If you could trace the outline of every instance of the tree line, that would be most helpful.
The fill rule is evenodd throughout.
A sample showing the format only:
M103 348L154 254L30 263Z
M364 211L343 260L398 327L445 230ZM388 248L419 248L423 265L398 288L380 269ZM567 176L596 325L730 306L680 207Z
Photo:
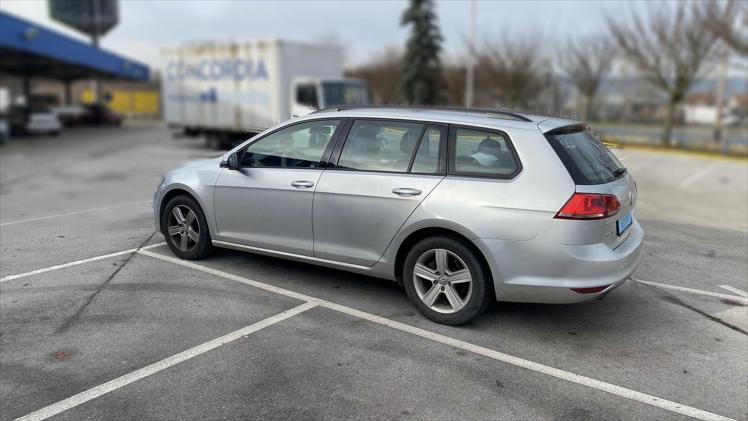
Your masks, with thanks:
M723 47L742 57L748 57L748 2L740 0L711 1L652 3L631 11L627 16L606 16L602 26L597 32L575 35L546 48L547 38L537 32L512 33L504 32L497 36L485 37L474 45L466 44L466 59L475 62L473 106L512 108L558 113L565 99L560 82L561 77L572 84L579 96L579 120L594 119L598 94L603 81L614 73L617 65L632 69L637 76L668 99L662 141L670 144L677 111L691 87L712 69ZM442 62L442 37L433 0L412 0L401 18L401 24L411 29L404 50L389 47L365 64L349 70L347 75L367 80L377 103L389 104L442 105L464 105L466 64L446 64Z

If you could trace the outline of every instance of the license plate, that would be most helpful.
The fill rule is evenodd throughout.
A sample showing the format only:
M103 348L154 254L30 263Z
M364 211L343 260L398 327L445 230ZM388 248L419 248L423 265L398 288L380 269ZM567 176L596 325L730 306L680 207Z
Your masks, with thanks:
M629 226L633 223L633 220L632 213L630 212L625 213L622 218L617 221L617 234L618 236L622 235Z

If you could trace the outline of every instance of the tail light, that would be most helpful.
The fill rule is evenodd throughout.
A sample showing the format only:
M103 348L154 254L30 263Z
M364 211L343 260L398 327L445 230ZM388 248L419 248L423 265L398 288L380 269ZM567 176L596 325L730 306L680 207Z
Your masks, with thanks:
M602 194L575 193L555 216L558 219L564 219L587 220L608 218L617 214L620 208L620 203L616 197L612 195Z

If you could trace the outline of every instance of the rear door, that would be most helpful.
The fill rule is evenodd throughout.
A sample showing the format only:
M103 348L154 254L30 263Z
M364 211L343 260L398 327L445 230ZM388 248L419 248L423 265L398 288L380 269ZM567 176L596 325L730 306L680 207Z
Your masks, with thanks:
M315 257L364 266L371 266L377 262L398 230L416 208L444 177L446 158L445 154L447 130L445 126L394 120L376 120L360 119L351 122L345 142L337 146L333 156L334 167L325 170L320 178L314 198L313 220Z
M624 241L630 233L630 228L633 223L637 194L636 185L633 178L611 151L582 126L570 126L552 130L544 134L569 172L576 185L576 192L581 193L593 193L615 195L622 207L615 217L598 221L599 240L614 249Z

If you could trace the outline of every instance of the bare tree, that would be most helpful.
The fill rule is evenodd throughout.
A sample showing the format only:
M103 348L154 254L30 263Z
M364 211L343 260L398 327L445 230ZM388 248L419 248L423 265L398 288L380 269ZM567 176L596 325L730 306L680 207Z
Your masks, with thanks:
M376 56L369 62L352 69L346 71L346 76L359 78L365 80L372 92L374 102L381 104L397 104L402 102L401 92L399 86L399 76L401 64L401 53L397 48L385 48L383 52Z
M723 41L728 46L739 54L744 56L748 56L748 15L748 3L743 0L729 0L725 1L707 1L697 2L696 13L701 22L705 28Z
M486 41L481 51L476 52L477 63L475 76L476 92L476 102L485 102L487 94L493 99L497 99L500 105L510 107L527 107L535 100L544 88L544 60L542 54L542 39L539 34L533 33L510 37L506 31L501 37L497 37L492 41Z
M581 120L593 119L594 100L602 82L611 69L613 45L608 38L595 34L579 39L570 39L559 53L559 66L570 79L585 101L582 107Z
M694 4L687 2L679 2L675 4L664 4L654 5L648 2L649 8L632 12L628 20L607 15L606 20L611 34L626 59L634 65L651 85L667 94L668 98L668 108L665 126L662 137L663 143L670 144L677 107L681 104L690 88L702 74L714 54L716 37L709 31L699 30L699 23Z

